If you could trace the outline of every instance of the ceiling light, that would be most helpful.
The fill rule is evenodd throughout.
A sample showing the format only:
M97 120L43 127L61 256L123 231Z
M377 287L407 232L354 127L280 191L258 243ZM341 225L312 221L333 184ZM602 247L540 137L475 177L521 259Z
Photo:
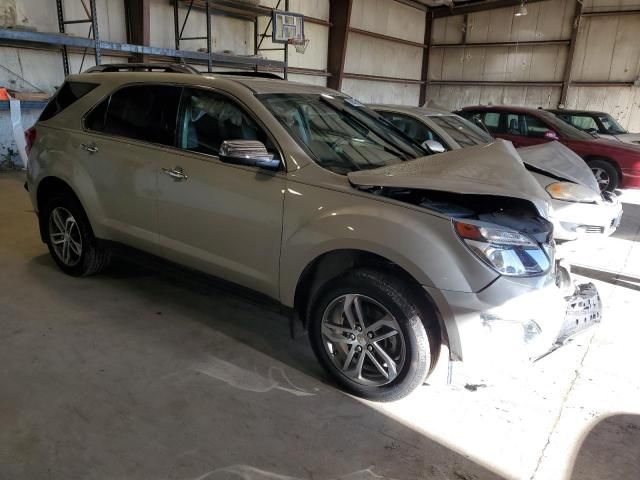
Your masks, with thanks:
M519 7L514 14L516 16L526 16L527 14L528 13L524 2L522 2Z

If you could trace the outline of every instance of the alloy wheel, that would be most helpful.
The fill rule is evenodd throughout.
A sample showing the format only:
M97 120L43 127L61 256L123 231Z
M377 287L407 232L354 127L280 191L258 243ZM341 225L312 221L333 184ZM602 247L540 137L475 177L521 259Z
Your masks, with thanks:
M82 255L82 238L78 224L72 214L66 209L62 207L56 207L51 212L49 218L49 237L52 247L59 259L68 267L72 267L78 264Z
M611 180L609 174L605 170L601 168L596 167L591 169L596 179L600 189L602 191L606 190Z
M326 308L322 317L321 332L325 351L337 369L350 380L359 384L371 386L381 386L392 382L403 369L406 355L405 339L397 321L387 309L372 298L358 294L347 294L335 298Z

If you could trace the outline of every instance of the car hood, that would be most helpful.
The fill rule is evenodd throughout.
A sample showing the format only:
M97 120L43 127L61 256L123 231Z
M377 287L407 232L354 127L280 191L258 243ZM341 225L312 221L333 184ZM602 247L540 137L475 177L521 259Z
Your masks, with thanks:
M627 134L622 134L614 135L615 138L623 142L627 143L636 144L640 144L640 133L625 133Z
M598 137L588 140L570 141L569 145L573 145L578 144L587 147L592 151L605 152L636 155L640 156L640 145L624 142L614 138Z
M518 152L521 158L524 163L544 172L549 173L556 177L562 178L587 187L599 193L598 184L592 172L583 159L571 150L559 142L555 141L539 145L519 149Z
M355 171L348 174L348 178L352 185L365 186L411 188L469 194L504 196L525 199L535 204L540 212L547 212L550 204L545 200L548 196L542 187L526 169L518 153L510 142L497 140L489 144L446 152L375 169Z

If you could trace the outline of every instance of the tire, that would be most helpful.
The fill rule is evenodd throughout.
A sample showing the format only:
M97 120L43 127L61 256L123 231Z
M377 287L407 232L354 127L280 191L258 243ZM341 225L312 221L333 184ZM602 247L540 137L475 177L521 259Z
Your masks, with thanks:
M440 333L436 317L428 307L426 299L421 291L392 273L362 269L350 272L329 282L316 295L308 313L310 342L318 360L336 382L346 391L359 397L377 401L393 401L405 397L424 382L437 361L440 344Z
M87 217L82 207L76 198L68 194L60 194L53 197L46 202L42 211L43 218L41 223L43 230L43 235L51 256L62 271L71 276L88 276L102 271L108 264L110 260L110 252L98 246Z
M619 175L614 165L605 160L593 160L588 162L588 164L595 176L601 191L613 192L619 185Z

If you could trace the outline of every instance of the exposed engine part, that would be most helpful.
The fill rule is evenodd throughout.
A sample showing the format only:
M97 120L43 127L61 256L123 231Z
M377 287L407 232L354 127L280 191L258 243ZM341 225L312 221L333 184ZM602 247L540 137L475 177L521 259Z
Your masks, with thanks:
M546 243L551 240L553 229L552 223L541 217L533 204L527 200L510 197L487 195L461 194L441 191L400 188L378 187L368 190L372 193L419 206L429 210L455 218L470 218L508 227L531 236L541 243Z

